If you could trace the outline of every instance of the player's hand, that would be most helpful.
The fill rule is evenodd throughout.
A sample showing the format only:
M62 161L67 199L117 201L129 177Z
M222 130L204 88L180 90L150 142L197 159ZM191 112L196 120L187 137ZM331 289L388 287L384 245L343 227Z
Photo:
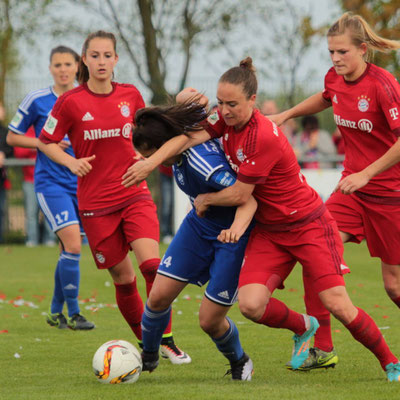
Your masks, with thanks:
M92 161L97 157L94 155L91 156L78 159L73 159L72 163L68 166L72 173L78 176L78 177L82 177L88 174L92 169L91 161Z
M57 143L60 148L64 151L70 146L70 143L64 140L61 141Z
M231 229L227 229L221 231L217 238L220 242L225 243L237 243L239 240L241 235L237 232L235 232Z
M278 126L282 125L286 120L287 119L284 112L276 114L268 115L267 114L267 118L271 120L273 122Z
M194 202L194 205L196 212L199 217L204 217L207 210L209 206L206 204L207 194L201 194L197 196Z
M353 193L364 186L368 183L370 178L362 171L360 172L349 175L340 181L335 189L335 191L339 191L344 194L348 195Z
M138 185L147 178L149 174L153 171L154 167L149 159L141 159L135 163L130 167L126 171L122 178L122 185L126 187L130 187L134 185Z
M179 92L176 97L176 101L177 103L181 103L190 102L188 101L196 102L204 106L208 106L208 98L204 95L199 92L195 89L190 87L188 87Z

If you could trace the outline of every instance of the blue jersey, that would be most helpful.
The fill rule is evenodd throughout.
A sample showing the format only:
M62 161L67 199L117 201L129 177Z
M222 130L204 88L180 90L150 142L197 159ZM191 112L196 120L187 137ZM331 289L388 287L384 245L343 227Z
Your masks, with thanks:
M32 125L35 131L36 137L39 137L41 131L53 106L57 100L57 96L51 87L30 92L25 98L20 105L14 117L8 126L10 130L17 134L24 135ZM75 195L77 188L77 177L66 167L52 161L48 157L38 150L36 159L34 180L35 186L35 191L44 193L61 191L70 193ZM71 145L65 151L72 156L74 155ZM63 139L69 142L68 135Z
M219 141L214 139L201 144L187 150L183 153L180 162L174 164L173 169L176 182L180 189L189 196L190 200L193 206L194 199L200 194L219 191L229 186L233 185L236 180L236 176L226 160L225 154L220 145ZM211 222L218 225L223 229L230 227L234 219L236 207L227 207L211 206L207 211L204 220L205 223Z

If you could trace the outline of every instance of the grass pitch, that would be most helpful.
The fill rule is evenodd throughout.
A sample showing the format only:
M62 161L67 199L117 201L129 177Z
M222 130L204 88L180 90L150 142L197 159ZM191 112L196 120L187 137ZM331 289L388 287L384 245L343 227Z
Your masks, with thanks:
M0 400L72 399L76 400L195 399L308 399L361 399L400 399L400 384L389 383L374 356L352 338L339 322L333 320L333 335L340 362L335 369L306 372L290 372L283 367L290 358L292 343L291 332L257 325L245 319L235 305L230 312L230 317L237 323L244 349L253 359L255 371L252 382L233 382L224 374L229 367L212 342L198 327L198 311L203 289L189 285L173 305L173 330L177 344L191 355L193 361L190 365L176 366L161 358L159 367L151 374L143 373L138 382L131 385L103 385L96 381L91 366L93 354L102 343L112 339L124 339L136 344L135 338L116 307L113 284L107 272L97 270L86 245L83 250L81 261L81 312L98 326L94 331L78 332L54 329L45 323L45 314L49 307L53 285L53 277L58 249L45 247L29 248L22 246L0 246ZM400 316L398 308L390 301L384 292L378 260L369 258L367 247L348 244L344 255L353 272L346 277L347 288L355 304L363 308L374 318L395 354L400 357ZM304 312L300 267L298 266L286 282L286 290L277 292L277 296L295 310ZM140 290L144 292L143 278L139 277Z

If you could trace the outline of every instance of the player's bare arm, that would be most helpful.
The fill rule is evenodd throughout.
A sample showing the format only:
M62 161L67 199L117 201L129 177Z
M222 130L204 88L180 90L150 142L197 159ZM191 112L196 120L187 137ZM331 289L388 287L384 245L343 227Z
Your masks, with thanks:
M254 189L255 185L244 183L237 180L233 185L226 188L218 192L202 194L198 195L195 200L194 204L197 214L202 218L209 206L213 205L218 206L240 206L245 204L249 199Z
M9 129L6 140L8 145L15 147L32 148L38 148L39 139L20 134L18 134L10 130Z
M382 156L363 170L357 173L352 174L340 181L335 190L336 191L340 191L344 194L350 194L361 188L367 184L370 180L372 178L396 164L400 161L400 139L398 139L396 143Z
M38 148L51 159L55 162L65 166L71 170L71 172L79 177L83 177L84 176L91 171L92 167L93 166L89 163L95 159L95 155L88 157L77 159L71 156L67 153L56 143L52 143L46 144L40 141L39 140Z
M289 119L295 118L301 116L315 114L320 112L327 108L331 107L331 103L324 99L322 92L318 92L297 105L293 107L278 114L270 115L267 117L274 122L279 126Z
M237 243L250 224L255 213L257 208L257 202L252 195L249 199L244 205L238 207L235 214L235 218L230 228L228 229L222 230L217 238L220 241L224 243Z
M190 137L185 135L176 136L168 141L149 157L143 160L140 160L133 164L122 177L122 185L128 187L140 184L143 180L147 178L149 174L166 160L178 154L180 154L187 149L210 139L210 135L205 131L198 131L193 133Z

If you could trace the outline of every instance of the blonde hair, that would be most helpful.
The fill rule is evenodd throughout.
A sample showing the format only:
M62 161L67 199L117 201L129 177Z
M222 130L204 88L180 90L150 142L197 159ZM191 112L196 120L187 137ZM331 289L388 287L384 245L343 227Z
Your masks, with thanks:
M220 77L219 82L225 82L236 85L242 85L243 92L245 93L248 99L253 95L257 93L257 89L258 87L256 75L256 70L252 63L252 57L247 57L241 61L237 67L232 68L227 71Z
M328 37L341 35L347 33L349 33L353 44L358 47L364 42L367 46L366 59L369 59L373 50L382 52L386 52L400 48L400 41L386 39L376 34L364 18L358 15L347 12L342 15L329 29L327 35Z

